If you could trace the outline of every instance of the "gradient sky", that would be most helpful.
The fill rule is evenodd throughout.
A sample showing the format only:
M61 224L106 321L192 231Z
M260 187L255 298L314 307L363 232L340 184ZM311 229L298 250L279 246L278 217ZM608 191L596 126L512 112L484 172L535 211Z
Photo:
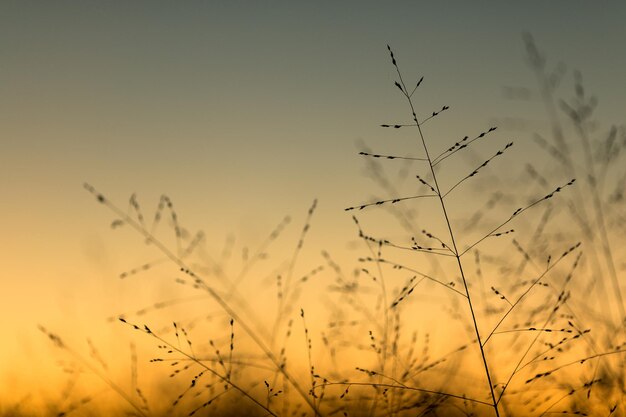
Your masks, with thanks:
M258 242L288 213L300 222L314 197L319 199L319 214L312 236L312 246L344 247L354 236L353 223L341 209L370 197L355 143L361 139L376 150L386 150L388 133L377 128L378 123L406 119L406 110L393 85L395 74L385 46L391 44L408 79L425 75L419 106L424 115L446 104L453 108L439 126L445 141L487 128L505 117L533 117L533 102L518 103L503 98L503 86L533 87L533 77L525 62L522 33L531 32L551 63L562 61L583 73L586 87L600 98L599 114L602 121L622 123L626 106L625 78L626 3L619 1L598 3L577 1L475 2L404 1L391 4L377 1L340 2L144 1L123 2L3 1L0 5L0 248L0 316L6 329L0 356L0 375L15 374L15 359L37 358L41 335L34 328L38 322L60 327L64 320L83 314L103 317L114 312L104 302L91 304L85 301L97 296L130 263L117 250L135 245L111 234L108 224L114 218L81 188L87 181L123 206L133 191L151 208L163 192L171 197L185 223L208 231L218 249L229 232L242 241ZM533 146L526 146L520 158L528 157ZM80 323L77 333L89 325Z

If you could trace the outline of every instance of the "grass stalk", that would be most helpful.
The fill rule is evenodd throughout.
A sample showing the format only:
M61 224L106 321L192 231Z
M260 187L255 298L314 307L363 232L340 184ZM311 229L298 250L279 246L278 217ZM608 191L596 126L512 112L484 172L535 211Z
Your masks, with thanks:
M316 416L322 416L315 404L290 373L285 368L260 337L220 295L199 276L191 271L185 262L160 241L140 223L134 220L102 195L95 188L88 184L84 184L84 188L96 197L97 201L106 206L133 228L137 231L148 241L153 244L168 258L189 275L193 277L196 283L211 296L224 311L237 322L270 361L275 365L277 369L296 390L312 410Z
M449 217L444 198L444 194L442 194L433 165L433 164L420 123L418 120L412 98L408 91L392 51L390 47L388 46L392 61L400 80L400 89L405 97L410 107L415 124L417 127L419 135L426 157L427 162L433 179L434 188L438 198L450 237L454 254L460 275L463 283L468 305L471 315L472 322L479 347L486 377L488 383L492 401L491 406L493 407L496 417L500 416L498 406L498 402L493 387L491 375L481 337L471 295L469 290L465 273L461 260L461 256L458 250L455 235Z

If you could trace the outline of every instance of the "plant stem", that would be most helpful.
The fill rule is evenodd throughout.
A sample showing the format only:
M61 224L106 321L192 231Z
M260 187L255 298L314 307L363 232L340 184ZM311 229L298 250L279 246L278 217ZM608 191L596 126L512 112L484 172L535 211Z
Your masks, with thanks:
M235 311L220 295L199 276L191 271L188 265L179 257L173 253L170 249L157 239L139 223L134 220L92 187L90 184L84 184L84 188L96 197L97 201L106 206L157 248L168 258L184 271L193 277L200 288L206 291L225 312L237 322L270 361L275 365L277 369L291 384L311 409L316 416L321 416L320 412L314 403L295 379L285 368L257 333Z
M420 124L417 118L414 106L411 97L407 92L406 86L394 58L394 66L395 66L402 85L402 90L408 102L412 112L413 119L417 127L430 169L432 175L435 188L440 201L441 207L444 215L454 251L455 256L463 283L471 315L474 328L481 354L485 372L488 382L496 417L500 416L497 402L485 353L482 343L477 321L462 264L451 224L437 179L432 162Z
M474 328L478 342L485 371L488 382L493 403L494 410L497 417L499 417L499 412L488 365L477 321L468 287L467 282L456 243L456 241L446 208L437 180L430 158L423 134L418 123L418 128L421 140L428 158L435 187L437 191L450 236L459 270L463 283L471 315ZM413 107L411 103L412 111Z

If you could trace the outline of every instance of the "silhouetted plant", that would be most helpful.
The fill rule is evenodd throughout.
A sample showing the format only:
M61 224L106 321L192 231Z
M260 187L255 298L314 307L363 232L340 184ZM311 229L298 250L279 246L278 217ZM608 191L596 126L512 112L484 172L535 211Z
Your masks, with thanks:
M402 227L404 238L370 236L360 218L353 216L360 240L368 252L360 258L351 276L327 251L322 251L323 264L298 274L296 267L318 203L311 204L294 248L267 278L276 292L276 305L254 312L238 290L266 257L268 250L292 220L285 216L255 251L244 247L242 267L229 274L219 258L206 253L204 232L190 233L182 224L170 198L162 195L150 223L134 193L125 212L89 184L84 188L115 215L111 228L130 227L165 259L147 262L118 275L125 280L150 271L165 261L176 266L175 282L200 294L158 301L133 311L108 317L109 322L121 323L155 341L159 353L149 361L168 370L162 389L169 395L167 411L157 410L137 384L137 353L131 346L131 390L126 390L98 368L105 362L90 342L90 361L68 346L59 335L41 327L52 343L95 374L130 406L134 415L196 415L207 412L218 415L381 415L545 415L555 413L586 415L595 411L589 393L599 387L602 393L619 370L598 367L589 375L580 368L626 352L626 340L600 348L572 302L571 284L588 249L570 235L567 242L546 242L556 198L577 189L572 178L578 168L565 151L564 138L556 133L554 145L544 145L566 168L567 179L556 186L534 171L542 186L541 194L519 205L517 189L498 190L481 182L482 192L463 205L480 204L464 221L458 220L451 198L508 158L514 142L505 143L452 181L447 178L458 173L449 167L458 158L496 135L496 126L441 146L431 141L424 124L434 125L450 107L446 105L419 117L415 97L424 79L408 86L391 47L387 47L397 79L395 84L409 108L409 122L382 123L381 127L396 132L415 132L418 155L395 155L364 149L358 153L367 161L370 174L386 195L345 209L353 215L377 208L390 211ZM427 283L450 297L442 307L467 334L467 341L447 340L443 352L433 350L431 336L418 327L407 306ZM617 132L612 133L594 155L586 132L591 105L578 86L576 103L561 103L578 129L588 162L586 175L605 180L607 170L597 173L599 163L612 163L616 150ZM319 337L308 320L311 316L296 304L305 284L322 273L333 274L326 292L330 321ZM147 322L145 315L196 300L211 301L212 310L185 322L172 319L160 329ZM219 335L196 334L195 324L218 317L225 327ZM518 223L528 212L540 206L546 208L534 230ZM170 246L155 234L165 218L170 222L174 241ZM90 404L91 396L69 400L60 417ZM603 222L604 203L597 191L590 191L591 204L598 214L594 221ZM437 209L435 215L421 220L411 208L429 203ZM293 366L288 342L298 346L307 366ZM476 384L471 375L476 364L484 380L478 394L466 395ZM403 164L396 179L387 176L380 162ZM621 397L610 396L605 415L615 414ZM353 351L368 353L375 360L364 365L361 356L350 362ZM495 241L505 250L503 256L483 247ZM400 183L409 181L417 191L403 195ZM241 336L253 341L253 354L244 350ZM221 260L229 258L234 243L228 239ZM604 245L602 254L614 261L610 248ZM416 260L418 256L432 267L426 271ZM270 318L270 328L265 328L257 318ZM582 219L581 230L589 227L590 219ZM327 353L328 362L320 361L318 353ZM529 53L541 61L529 42ZM529 244L519 236L530 232ZM606 229L600 240L608 242Z
M463 256L486 240L506 235L515 231L505 227L523 213L537 205L550 199L558 193L574 184L574 179L566 182L552 191L524 206L513 210L511 215L498 222L496 226L462 249L459 245L459 236L451 218L447 197L468 181L479 174L497 158L501 157L514 143L508 143L446 189L441 186L438 172L450 157L477 143L497 129L492 127L472 138L466 136L434 157L423 130L424 124L450 108L445 105L427 117L418 118L413 97L424 78L420 78L412 89L408 87L398 65L392 49L388 47L392 63L398 76L395 86L406 100L412 123L384 123L380 127L396 129L415 128L422 157L381 154L363 151L358 154L368 158L383 158L387 160L408 160L421 162L423 167L415 177L425 191L416 195L395 197L349 207L345 211L359 211L372 207L401 204L411 200L435 199L444 220L447 237L439 237L426 230L422 230L423 236L435 244L422 244L412 235L410 245L401 245L386 239L377 239L365 234L359 225L359 234L370 246L372 256L365 259L378 265L390 262L381 257L381 247L388 247L407 250L452 259L456 266L462 286L461 290L456 290L454 281L444 280L420 273L409 280L392 303L388 303L384 281L381 275L380 284L384 302L384 330L381 351L380 371L372 370L368 372L370 376L380 375L379 381L373 384L380 387L383 377L398 383L390 389L410 388L385 374L385 368L388 339L389 317L388 310L397 308L424 279L437 283L462 297L469 309L474 336L477 342L491 400L486 403L477 399L466 400L489 405L496 416L500 416L500 402L511 381L517 373L537 338L531 344L506 382L497 394L498 385L492 382L493 371L489 364L494 358L486 353L485 346L494 335L502 333L500 326L513 310L517 308L531 290L537 286L547 273L571 253L578 249L578 243L566 251L538 277L527 284L526 289L512 302L499 291L492 287L494 293L510 305L492 330L486 336L481 334L478 317L475 311L475 299L470 291L469 277L464 266ZM514 330L531 332L556 331L546 327L550 319L541 328L533 327ZM463 396L441 391L431 391L436 395L449 398L458 398ZM565 332L572 332L572 329L561 329ZM372 337L372 348L376 348ZM397 264L393 266L404 268ZM355 216L354 221L359 224Z

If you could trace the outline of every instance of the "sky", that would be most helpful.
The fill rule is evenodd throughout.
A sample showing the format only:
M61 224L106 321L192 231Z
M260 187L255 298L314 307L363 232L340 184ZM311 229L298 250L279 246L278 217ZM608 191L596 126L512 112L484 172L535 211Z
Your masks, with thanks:
M514 2L337 1L308 2L292 1L82 2L4 1L0 6L0 248L0 315L6 331L0 358L0 386L15 380L27 386L15 364L30 363L35 371L46 367L45 341L35 326L41 324L78 334L88 333L96 317L105 318L123 308L134 308L129 293L140 291L147 298L159 295L159 289L125 287L117 281L118 273L146 259L132 233L112 231L109 225L115 217L82 188L86 181L124 209L131 194L136 193L147 213L154 209L161 194L169 195L185 225L208 232L210 249L218 251L229 236L254 247L288 214L295 224L289 239L295 240L313 199L319 201L308 242L315 257L321 249L343 251L355 237L354 223L343 209L369 199L373 188L358 153L365 145L380 152L400 148L390 132L377 126L382 123L409 120L405 104L393 84L397 78L385 45L391 45L410 84L424 75L417 100L420 115L450 106L431 133L438 150L464 135L482 131L509 118L524 118L540 129L545 127L535 107L537 96L522 102L506 99L506 87L535 88L535 81L525 59L523 33L530 33L551 64L561 62L582 72L586 87L599 98L598 117L603 123L622 123L626 97L624 39L625 2L540 1ZM520 144L515 160L534 158L529 133L502 126L498 145L515 138ZM470 166L459 163L452 171L462 173Z

